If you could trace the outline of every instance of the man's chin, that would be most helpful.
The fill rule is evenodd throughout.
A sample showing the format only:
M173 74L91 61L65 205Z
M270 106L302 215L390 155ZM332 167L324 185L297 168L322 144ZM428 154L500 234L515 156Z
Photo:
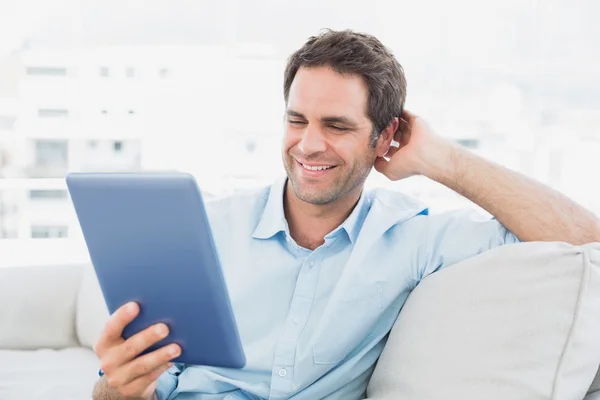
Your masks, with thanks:
M321 187L321 185L317 186L303 183L299 184L292 184L294 193L296 197L300 200L310 204L318 205L330 203L336 197L332 195L331 191L331 187Z
M301 194L296 196L302 201L309 204L316 205L322 205L327 204L333 201L333 200L328 197L324 196L321 192L321 194L316 194L313 193L309 194Z

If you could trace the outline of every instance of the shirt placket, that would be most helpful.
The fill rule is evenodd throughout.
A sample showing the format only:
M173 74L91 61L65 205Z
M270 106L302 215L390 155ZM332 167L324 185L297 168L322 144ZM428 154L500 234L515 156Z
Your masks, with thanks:
M276 348L272 373L271 384L270 400L280 400L289 398L294 391L295 360L296 348L300 335L308 321L312 306L318 279L318 267L320 263L318 250L314 250L303 262L297 280L288 315Z

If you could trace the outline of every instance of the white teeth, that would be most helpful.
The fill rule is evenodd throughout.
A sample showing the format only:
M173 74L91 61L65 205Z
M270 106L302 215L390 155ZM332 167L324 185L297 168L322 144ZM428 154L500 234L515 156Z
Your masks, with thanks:
M302 164L303 167L308 170L315 171L319 171L329 169L333 167L331 166L309 166Z

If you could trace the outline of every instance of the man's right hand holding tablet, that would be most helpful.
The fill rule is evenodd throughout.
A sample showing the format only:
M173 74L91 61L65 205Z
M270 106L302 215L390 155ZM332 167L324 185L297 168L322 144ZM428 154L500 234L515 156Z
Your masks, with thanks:
M132 336L125 341L122 337L123 330L139 313L139 306L135 303L128 303L119 308L108 320L95 347L95 352L99 359L103 376L94 388L93 400L102 400L124 399L131 400L150 400L155 399L156 383L161 374L172 366L171 360L179 356L181 351L180 347L176 344L171 344L139 357L144 350L168 336L168 327L164 324L156 324Z

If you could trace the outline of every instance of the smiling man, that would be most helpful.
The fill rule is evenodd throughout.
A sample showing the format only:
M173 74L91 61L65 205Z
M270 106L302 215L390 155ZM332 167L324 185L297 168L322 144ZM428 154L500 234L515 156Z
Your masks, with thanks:
M166 325L153 326L125 341L120 337L123 329L140 311L135 304L124 306L111 316L95 348L104 372L94 391L94 399L271 399L276 400L361 399L392 325L410 292L429 274L497 246L523 241L563 241L575 244L600 241L600 224L594 215L558 193L530 179L485 160L439 137L421 120L403 109L407 88L402 68L391 53L374 37L349 31L327 31L311 39L291 57L285 70L284 93L287 109L282 154L287 177L266 189L222 199L207 206L247 358L246 368L235 370L168 363L181 351L173 344L136 359L137 354L167 335ZM443 184L489 211L496 218L486 220L461 211L431 216L419 201L388 190L363 191L364 182L373 167L394 181L419 173ZM390 148L393 139L401 144Z

